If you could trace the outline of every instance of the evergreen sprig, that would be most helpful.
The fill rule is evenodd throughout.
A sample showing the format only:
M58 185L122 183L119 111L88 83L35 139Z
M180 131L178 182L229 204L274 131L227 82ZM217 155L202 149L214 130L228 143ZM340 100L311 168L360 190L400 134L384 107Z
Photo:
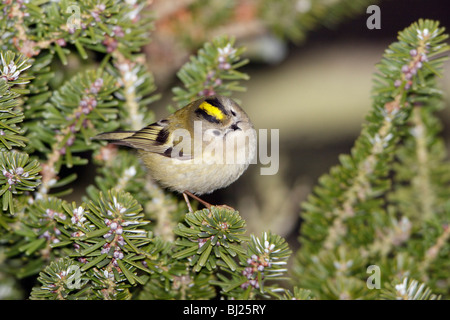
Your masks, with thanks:
M216 94L229 95L234 91L242 91L245 89L239 83L240 80L249 80L248 75L236 70L249 62L248 59L241 59L241 56L245 49L242 47L235 47L235 39L225 36L220 36L205 44L198 52L197 56L191 56L190 61L183 66L177 74L178 78L182 81L184 88L178 87L173 88L174 98L180 108L191 102L200 96L207 96Z
M29 91L18 86L28 84L32 77L24 76L23 72L32 66L22 55L16 56L11 50L4 53L0 51L0 144L0 150L5 149L11 150L15 146L20 147L24 147L27 140L24 136L24 130L17 125L22 122L24 118L22 111L18 107L20 103L19 99L21 95L28 93Z
M142 10L146 3L142 1L132 4L116 0L112 1L108 0L93 1L85 0L75 2L66 0L59 1L40 1L33 3L24 3L20 1L9 1L2 5L3 13L9 17L6 22L3 18L0 26L5 35L3 39L4 43L13 44L17 50L29 57L37 56L42 50L50 50L58 56L63 64L68 64L67 55L71 52L66 46L73 45L84 60L88 57L87 49L106 53L110 53L116 49L127 56L139 51L143 44L148 42L149 29L146 27L151 19L150 15Z
M90 139L100 130L108 131L117 128L118 123L110 120L115 119L117 115L116 102L113 98L113 93L116 89L115 80L111 75L101 71L89 70L74 77L55 92L50 101L42 106L36 105L32 107L34 121L29 124L30 132L29 138L35 148L48 156L43 164L42 183L37 195L38 198L44 197L53 188L65 186L76 178L75 174L59 179L59 171L63 165L69 167L86 164L87 160L73 154L95 149L98 145L91 143ZM45 126L40 125L43 120Z
M73 1L63 0L59 1L46 1L27 4L13 1L2 4L2 12L9 17L1 20L0 29L3 35L1 43L2 48L17 51L30 58L34 66L29 73L37 78L30 90L32 94L27 100L31 107L44 105L52 95L47 86L50 84L58 87L60 83L51 83L56 74L49 67L56 56L64 65L68 65L70 53L77 52L79 58L85 60L92 59L95 53L102 55L101 67L106 67L111 74L118 77L120 89L117 93L117 98L124 97L124 103L119 103L120 111L130 117L123 117L123 127L130 126L135 130L142 128L147 119L151 119L151 113L143 116L145 107L159 96L148 95L155 90L152 75L146 70L141 51L142 46L149 42L153 19L152 14L146 7L146 1L127 2L103 0L94 2L89 0ZM58 77L65 77L64 73L59 70ZM27 112L27 116L34 116L33 112Z
M15 216L16 220L10 221L9 227L14 226L5 237L12 245L5 248L5 254L9 262L5 266L4 271L13 272L19 279L38 274L49 262L66 255L71 252L70 243L70 233L66 230L61 222L67 219L68 215L63 207L64 201L60 199L49 197L50 198L34 201L25 205L19 206Z
M0 185L2 186L0 190L0 196L2 196L2 204L3 202L2 210L6 212L9 208L9 211L13 216L15 212L15 206L12 198L15 196L34 191L40 183L40 178L39 173L41 169L39 162L35 160L31 160L27 154L11 151L9 152L0 152L0 170L2 170L0 177Z
M121 129L139 130L154 121L154 117L152 112L148 112L148 106L160 98L160 94L153 94L156 88L152 74L146 69L145 62L140 56L133 60L128 60L120 55L117 60L113 61L113 65L109 64L106 69L115 79L118 79L119 87L114 96L118 99L120 112L119 117L121 120Z
M86 279L81 279L80 264L69 258L64 258L51 262L39 275L38 280L42 285L39 287L33 287L30 298L32 300L68 300L83 299L82 293L85 291L79 289L86 284Z
M216 288L210 283L213 278L212 274L204 272L197 273L188 271L189 270L184 263L170 263L170 277L167 277L160 274L153 274L150 279L143 287L142 291L139 295L139 299L147 300L176 299L182 300L201 299L212 299L217 297Z
M433 181L443 189L446 183L442 184L430 176L431 162L420 157L427 156L433 146L428 146L426 141L436 141L436 136L424 138L425 122L436 123L432 114L436 109L433 104L440 96L440 92L436 87L435 77L441 74L443 55L450 49L444 42L447 36L437 22L429 20L420 20L399 33L398 41L387 49L378 69L374 82L374 103L365 125L350 154L340 156L340 165L331 169L330 173L321 177L313 193L303 205L303 223L301 233L302 250L299 251L296 269L297 275L303 287L309 289L319 298L353 298L376 295L376 291L368 291L363 281L367 276L364 267L375 263L383 268L385 277L395 277L395 273L385 274L394 269L391 263L397 263L405 256L388 257L399 253L404 242L413 241L413 232L420 237L424 220L433 219L435 224L445 224L448 209L434 207L427 195L434 189L426 187ZM413 211L405 210L405 204L397 207L395 202L389 202L393 182L390 178L394 172L397 179L394 185L398 193L411 192L405 189L405 181L413 181L418 171L422 181L406 187L415 189L415 196L409 195L421 210L421 217L418 221ZM396 163L396 153L403 160L405 152L417 154L413 161L408 160L409 166L413 162L419 169L408 170L408 179L404 180L405 175ZM346 256L344 263L338 262L339 252L344 252ZM427 259L425 255L417 255L417 250L414 255L417 260ZM346 266L346 272L341 272L337 265ZM403 270L403 272L416 274L414 270ZM417 127L409 131L411 122ZM432 262L441 264L441 258ZM321 279L326 279L326 286Z
M277 282L286 278L287 264L291 252L284 238L267 232L259 236L246 236L245 222L236 210L218 207L186 214L186 207L151 181L133 153L89 140L96 133L118 129L138 130L155 120L146 107L158 98L152 74L147 69L141 49L149 41L154 17L146 8L147 1L90 0L62 1L4 1L0 6L0 35L0 193L3 209L0 218L0 284L18 285L17 279L39 275L30 299L196 299L227 298L235 299L276 298L282 299L341 298L435 299L440 297L433 293L448 294L448 202L450 177L442 140L437 137L440 125L434 114L441 97L434 78L441 73L446 36L435 21L421 20L399 34L399 40L386 51L374 83L374 106L350 156L341 156L341 164L320 179L320 185L306 203L300 251L296 264L295 279L301 286L286 290ZM222 94L243 90L240 81L249 77L238 69L248 62L241 57L244 49L236 45L233 37L221 36L207 43L178 72L182 86L172 89L178 109L201 95ZM283 1L262 1L255 11L273 31L298 40L318 23L331 24L366 7L369 1ZM67 186L78 178L75 174L63 176L61 168L87 164L91 153L100 167L94 185L90 186L80 203L69 203L59 197L70 192ZM383 290L367 291L367 265L378 264L382 273ZM233 2L214 6L223 9L204 20L210 27L233 16ZM199 15L203 12L201 2L190 2ZM79 68L71 68L72 62L84 64Z
M239 266L236 270L224 269L225 273L217 275L219 281L210 282L221 287L225 296L237 299L254 299L259 296L267 298L271 296L279 297L279 294L285 292L285 290L276 285L270 285L270 280L286 280L285 274L287 273L287 261L291 253L288 245L282 237L270 233L264 232L261 237L251 236L251 240L247 246L247 251L243 254L239 255ZM225 275L230 274L230 279Z
M149 222L143 220L142 208L130 194L111 190L107 195L100 193L96 201L90 201L86 209L82 206L76 207L72 206L70 226L74 231L72 235L77 248L77 258L85 263L80 270L85 271L95 267L102 269L117 281L121 282L126 279L132 285L145 282L135 274L136 269L150 271L139 263L145 257L140 255L141 247L149 243L148 232L142 228Z
M233 271L237 269L237 265L233 258L237 255L245 253L239 244L245 240L245 222L237 212L218 207L212 207L211 210L203 210L186 214L185 219L187 226L181 223L178 226L173 232L183 238L174 242L182 249L174 254L174 258L181 259L190 257L190 264L194 267L194 271L200 271L204 266L209 270L215 269L218 265L226 267Z
M41 236L36 239L44 243L46 239L51 239L50 250L68 246L74 249L63 252L67 257L51 265L46 269L39 280L42 284L40 288L35 288L32 294L32 298L42 297L50 282L54 288L59 286L57 299L68 298L62 295L61 290L66 290L65 295L73 294L77 298L83 297L91 299L122 299L129 298L131 294L128 288L137 284L142 285L148 280L145 275L154 272L147 268L144 260L149 253L143 250L152 241L148 233L144 228L148 221L143 220L142 208L130 194L114 190L110 190L107 194L99 193L96 198L81 206L55 201L42 205L46 208L34 228L38 228ZM71 281L67 287L69 272L65 273L66 277L64 281L57 279L62 277L61 272L66 270L73 265L77 266L78 280L83 279L83 285L79 285L74 289ZM21 251L30 250L27 244ZM32 250L40 249L37 244Z
M36 258L45 261L49 261L56 256L52 250L53 248L65 246L71 244L69 231L64 228L63 221L69 217L62 206L66 204L60 199L51 197L44 200L38 200L33 203L27 211L29 217L22 225L20 229L15 232L24 237L17 247L18 250L28 256L38 253ZM21 269L22 273L27 274L32 270ZM14 252L10 250L9 254L12 255Z
M31 299L129 299L137 292L135 287L142 287L141 297L211 298L217 294L212 283L215 263L225 268L234 269L238 267L237 253L244 255L245 223L236 212L216 212L210 217L204 214L202 218L209 222L209 229L202 229L198 241L209 237L211 243L204 246L205 250L214 252L216 256L203 256L191 265L197 256L179 257L180 243L174 246L172 229L166 231L167 221L178 222L185 207L169 201L164 193L148 180L137 158L128 154L118 161L114 154L118 148L102 147L89 139L98 132L114 130L119 127L136 130L153 121L153 115L145 110L149 104L157 99L153 78L144 65L145 61L139 52L143 44L147 43L152 18L143 10L144 2L99 1L59 2L52 1L29 4L7 2L1 10L12 18L0 23L3 34L1 48L20 51L28 60L8 52L2 59L1 96L8 118L5 122L17 135L17 145L33 156L33 161L26 153L3 152L3 209L16 214L0 221L9 232L1 237L9 243L6 253L8 261L4 270L19 277L33 276L40 272L39 281L42 285L33 288ZM236 70L247 62L239 57L244 48L234 48L234 40L223 36L206 45L183 69L197 73L200 67L213 83L212 87L225 94L240 88L237 81L248 77ZM57 197L68 193L67 185L77 179L76 175L60 176L61 168L86 164L88 160L77 155L92 150L102 166L103 177L97 177L98 188L91 186L82 204L69 203ZM54 73L55 56L66 66L74 50L83 59L89 59L96 51L101 57L100 65L72 74ZM127 191L132 191L157 220L153 228L144 217L142 207ZM12 125L24 120L18 94L27 94L23 102L26 132ZM13 139L3 139L6 149L14 148ZM37 78L29 86L29 91L22 88L33 76ZM62 188L63 192L51 193L54 188ZM27 69L30 76L19 74ZM18 140L31 141L26 146ZM202 89L209 88L210 84L205 82ZM111 175L112 169L119 174Z
M96 185L91 185L86 189L87 193L91 198L95 196L99 190L105 193L110 189L116 189L123 192L128 192L132 194L136 194L136 199L140 199L139 203L145 203L147 196L140 194L140 185L145 182L146 175L144 169L136 156L130 154L128 150L118 149L116 146L110 145L98 149L93 157L96 163L100 165L98 169L99 173L95 178Z
M388 288L382 290L381 296L383 299L394 300L440 300L441 296L436 295L432 293L432 290L423 283L420 283L416 280L405 277L401 283L394 285L388 285Z
M261 238L252 235L249 239L245 234L245 221L239 216L238 212L219 207L211 207L210 210L200 210L186 215L185 220L187 225L180 223L174 232L181 237L174 243L178 247L172 257L181 260L188 260L194 272L201 272L204 267L211 272L223 271L216 274L217 279L210 279L209 284L220 287L224 295L231 298L246 299L253 298L259 295L266 297L271 294L275 296L277 291L284 291L278 287L266 286L267 281L284 279L284 275L287 271L286 266L287 260L291 253L286 242L282 237L264 232Z

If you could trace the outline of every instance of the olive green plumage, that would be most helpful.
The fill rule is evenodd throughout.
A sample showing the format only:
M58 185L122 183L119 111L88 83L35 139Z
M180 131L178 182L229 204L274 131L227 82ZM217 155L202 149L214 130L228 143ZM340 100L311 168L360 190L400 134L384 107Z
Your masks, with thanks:
M94 139L107 140L113 143L138 149L139 154L153 178L159 182L162 186L181 193L188 191L198 195L210 193L217 189L225 187L237 180L248 167L256 152L256 134L250 119L238 104L229 98L217 95L201 98L191 103L167 117L152 124L136 132L128 131L121 131L98 134Z

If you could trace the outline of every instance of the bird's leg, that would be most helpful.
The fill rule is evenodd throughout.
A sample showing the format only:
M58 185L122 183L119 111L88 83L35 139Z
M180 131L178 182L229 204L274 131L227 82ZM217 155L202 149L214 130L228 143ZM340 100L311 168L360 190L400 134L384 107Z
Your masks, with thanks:
M209 211L212 206L211 204L203 200L189 191L185 190L183 193L183 195L188 206L190 212L193 212L189 201L188 196L196 200L201 203L202 203ZM235 209L227 205L218 205L215 207L220 207L234 211L236 211Z
M183 196L187 205L189 212L192 213L193 211L193 210L190 203L188 196L185 192L183 192Z
M183 193L183 194L185 198L186 202L190 203L189 202L189 200L187 200L186 199L188 199L188 196L196 200L201 203L208 209L212 206L211 204L203 200L197 196L190 192L186 190ZM188 203L188 207L190 207L190 204L189 205ZM189 209L192 210L192 209L193 208Z

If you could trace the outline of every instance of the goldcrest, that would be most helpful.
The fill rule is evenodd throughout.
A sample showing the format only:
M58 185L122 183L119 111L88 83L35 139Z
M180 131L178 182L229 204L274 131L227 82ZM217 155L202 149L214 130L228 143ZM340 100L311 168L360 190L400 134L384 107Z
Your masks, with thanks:
M136 148L151 176L164 187L183 194L190 210L191 210L187 195L208 204L195 196L210 193L217 189L226 187L238 179L248 167L256 153L256 134L251 121L248 116L238 104L228 97L216 95L201 98L187 105L164 119L158 121L138 131L119 131L99 134L93 139L107 140L115 144Z

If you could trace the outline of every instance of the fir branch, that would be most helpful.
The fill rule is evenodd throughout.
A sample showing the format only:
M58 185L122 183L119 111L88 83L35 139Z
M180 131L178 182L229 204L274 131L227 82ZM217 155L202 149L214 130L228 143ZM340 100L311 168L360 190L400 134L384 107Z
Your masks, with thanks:
M375 255L378 254L382 257L387 257L390 252L396 247L400 246L409 240L411 235L412 229L412 222L405 216L401 216L398 220L393 217L390 217L385 226L376 228L375 233L374 241L370 245L367 250L367 254Z
M449 163L445 160L446 152L443 140L439 136L441 129L441 124L435 113L441 106L441 100L429 98L425 101L416 102L413 108L413 112L410 118L410 127L405 133L404 144L395 152L399 162L394 167L396 174L394 178L394 190L389 197L390 202L397 207L399 212L407 212L409 219L415 223L433 220L437 217L444 217L446 210L446 201L448 197L447 186L450 181L448 175Z
M34 134L33 119L42 118L45 111L42 107L47 104L53 93L53 91L49 84L55 77L55 72L53 72L51 66L55 55L50 52L45 52L32 59L33 63L32 67L29 70L30 75L34 77L33 81L28 86L29 90L29 94L25 97L23 110L25 117L25 124L27 137L33 142L28 144L25 149L25 151L31 154L40 146L32 138Z
M79 264L69 258L64 258L53 262L40 273L38 280L42 285L39 287L34 287L31 293L30 299L35 300L70 300L79 298L79 287L84 286L85 280L83 286L80 282L76 283L72 281L77 280L81 282L81 279L73 279L79 269Z
M138 272L148 273L153 272L142 263L145 257L142 253L142 248L148 245L150 241L148 234L143 228L148 222L143 219L142 208L129 193L122 193L111 189L107 194L99 193L95 199L86 204L79 206L73 205L64 205L65 212L69 215L70 219L59 220L70 233L70 238L75 248L75 253L70 254L80 262L80 271L86 274L90 289L95 297L102 299L124 299L130 297L129 287L139 284L145 284L145 279Z
M34 191L36 187L40 184L40 176L38 175L41 170L40 165L36 160L31 160L27 154L12 151L10 152L0 152L0 170L2 170L2 174L0 176L0 185L2 186L0 190L0 197L2 195L3 211L9 210L10 213L14 215L15 211L15 207L13 201L13 195L20 195L25 193Z
M15 255L20 252L31 258L30 260L35 259L42 262L41 268L47 263L57 258L58 256L65 255L62 251L52 250L55 248L61 248L72 243L70 240L70 234L64 227L63 221L69 218L63 207L64 203L61 199L51 197L45 200L34 201L26 211L28 218L23 221L18 228L16 228L15 233L26 237L17 243L17 248L19 252L9 251L10 256ZM19 275L23 275L32 274L35 267L32 263L28 263L19 271Z
M87 193L91 198L95 197L99 190L105 193L110 189L115 189L119 192L128 192L132 194L136 194L136 199L141 203L145 203L147 196L141 194L141 186L145 181L145 172L137 157L126 150L118 149L117 146L111 144L97 149L93 156L95 163L99 165L98 174L95 178L96 186L91 185L87 189Z
M351 186L345 193L343 197L344 200L341 211L335 212L336 218L333 222L333 226L330 228L328 237L324 242L324 246L327 250L332 248L347 231L343 224L346 219L354 215L354 205L359 201L363 202L374 193L369 179L375 171L377 163L377 159L397 141L393 139L395 132L396 118L403 117L404 122L404 115L401 110L410 108L409 103L405 98L414 81L415 86L424 86L425 84L421 78L425 78L420 69L421 69L428 59L430 42L434 38L440 38L435 42L444 40L439 36L444 30L439 30L432 23L430 26L434 35L431 34L427 27L431 23L420 21L419 25L411 28L417 30L416 42L409 51L410 61L402 66L400 77L394 81L394 87L399 88L393 92L392 100L384 103L383 122L377 131L373 132L367 132L372 148L364 160L360 161L358 167L358 171ZM438 53L442 52L442 48L435 44L437 48L431 52L431 56L437 55ZM392 47L394 51L400 50L400 45L394 44ZM399 41L404 40L406 31L399 35ZM385 68L382 64L379 68L383 73ZM414 88L408 93L414 96ZM423 152L419 154L423 157ZM386 171L382 176L386 176ZM389 52L387 57L391 56ZM356 153L356 149L352 152ZM427 159L419 159L424 161Z
M5 38L6 42L11 40L16 50L28 57L35 57L43 50L49 50L56 52L63 64L67 64L66 56L69 51L64 48L69 43L74 45L82 57L86 59L87 55L84 47L101 52L110 52L117 48L127 55L140 50L141 46L148 41L148 28L144 28L150 19L149 15L140 13L145 6L144 0L133 4L117 0L113 1L103 0L94 2L87 0L74 2L69 1L51 2L42 2L35 5L28 5L18 1L13 1L6 4L3 9L9 17L8 22L0 25L12 39ZM138 26L133 32L129 29L132 24ZM37 28L29 28L37 23Z
M116 109L111 108L117 104L112 98L112 93L116 90L114 78L107 74L94 71L88 71L73 78L60 88L51 99L51 104L47 104L43 114L47 127L38 126L39 122L35 122L35 129L30 137L42 151L47 152L47 160L43 164L42 183L36 195L38 199L44 198L52 188L63 186L72 181L75 176L57 182L61 165L65 164L69 167L87 163L83 159L73 156L73 152L78 152L95 148L95 144L90 144L90 138L96 134L98 129L103 127L107 131L111 128L117 128L117 122L105 122L116 117ZM40 106L33 106L39 110Z
M107 271L112 272L112 267L119 268L120 260L126 261L141 251L138 248L148 243L147 232L141 228L149 222L143 220L142 208L132 196L128 193L119 193L115 190L111 190L107 195L100 193L97 200L88 203L88 212L82 207L77 208L73 206L71 221L75 230L74 238L79 247L78 255L88 263L83 266L81 270L86 270L100 263L104 258L108 262ZM122 270L133 285L137 279L128 277L126 272ZM96 240L94 246L90 245L92 240ZM105 255L102 260L96 259ZM90 257L98 257L91 261Z
M209 283L213 278L211 274L203 273L188 273L184 272L184 273L173 276L170 281L163 279L159 276L150 279L143 288L143 290L139 295L139 300L162 300L176 299L179 300L206 299L212 299L216 297L215 288Z
M343 223L346 219L355 215L355 204L367 201L367 199L378 195L380 184L372 186L373 182L386 176L387 172L385 168L378 172L380 166L378 161L382 158L392 159L392 155L388 153L398 138L398 129L394 126L399 126L404 123L409 110L409 102L405 99L415 79L412 94L416 90L415 86L425 86L417 82L426 77L417 68L419 62L427 59L428 47L430 47L431 33L427 32L426 36L421 35L426 28L422 24L428 25L430 23L422 21L403 32L416 34L416 43L409 48L409 54L412 58L407 70L402 67L400 78L394 81L394 87L391 87L392 93L392 99L390 93L385 93L377 100L374 113L367 118L372 120L376 119L380 122L372 122L365 128L352 153L355 158L341 157L342 167L338 169L345 171L356 169L350 182L348 187L340 197L341 204L333 206L332 215L336 217L333 221L333 225L328 233L328 237L324 241L324 246L329 249L337 243L347 232ZM388 57L394 58L400 48L403 44L395 44L391 46L393 52L387 51ZM386 73L383 77L392 77L392 64L390 69L382 64L379 68L381 72ZM439 42L443 40L438 36L443 32L435 26L432 32ZM339 174L337 168L332 171L332 175L337 178ZM384 88L379 85L374 89L379 92ZM437 51L442 52L442 47L435 44ZM420 76L414 77L412 71L419 72ZM331 183L322 178L322 184ZM403 53L407 48L401 47ZM401 63L405 60L397 58ZM427 70L423 72L431 73Z
M416 280L405 277L401 283L394 286L389 286L389 288L384 289L381 295L384 299L395 300L438 300L442 297L436 295L432 293L431 289L427 287L424 283L420 283Z
M86 191L92 198L98 191L107 192L108 189L113 189L124 192L129 192L135 196L139 203L143 205L147 217L152 220L152 229L156 236L158 236L167 241L175 241L173 230L184 215L186 211L184 203L179 203L172 195L165 193L147 173L136 155L131 153L127 150L119 149L111 144L101 148L95 153L94 158L100 166L98 170L99 175L95 177L96 186L90 185ZM142 191L144 187L145 192Z
M151 201L147 201L145 209L154 219L155 224L154 231L156 236L160 237L165 241L173 242L175 239L174 229L176 228L177 224L182 218L187 210L185 203L179 203L171 196L166 194L156 183L148 173L145 179L145 188L147 195Z
M381 231L380 227L391 219L390 226L395 227L396 221L385 215L384 202L390 188L389 172L394 162L394 149L403 138L403 134L411 115L415 104L435 98L440 93L435 88L435 76L440 74L443 60L439 57L450 48L442 42L448 37L443 34L443 28L439 28L438 23L430 20L421 20L399 33L398 41L390 46L378 68L374 84L374 107L367 119L367 123L351 152L351 156L340 156L341 165L331 169L330 174L319 178L320 185L315 189L315 193L303 205L305 222L302 228L302 239L303 249L299 254L298 275L311 281L311 287L318 296L321 289L317 282L313 285L316 265L314 259L325 257L337 247L346 246L358 247L368 243L374 244L368 251L361 247L361 252L365 258L369 258L376 252L386 255L389 251L380 240L386 233L397 245L408 239L410 233L400 226L400 233L394 230ZM340 290L357 293L356 279L349 278L339 282L339 290L331 289L336 292ZM330 269L327 276L333 276L334 272ZM430 172L423 172L427 177Z
M152 77L139 50L148 42L153 18L145 8L147 1L85 0L76 2L62 1L7 1L0 6L9 19L0 19L1 49L19 51L31 59L2 52L0 71L0 193L4 209L15 215L0 215L1 235L0 261L2 272L12 278L39 274L40 286L33 288L31 299L207 299L220 297L246 299L265 298L369 298L436 299L434 293L448 292L448 229L448 163L444 163L443 145L437 134L434 102L441 98L434 77L441 74L442 56L448 49L443 31L435 21L421 20L399 34L399 40L386 51L375 80L373 109L351 155L340 157L341 164L320 179L320 185L302 208L306 210L297 269L297 279L306 289L294 287L293 292L280 288L277 281L285 279L287 261L291 253L285 239L268 232L259 237L245 235L245 222L236 211L215 207L184 215L186 207L149 180L138 159L132 153L89 141L95 133L121 128L138 130L155 119L146 107L158 98ZM237 70L248 61L240 58L244 48L236 47L233 38L219 37L206 44L178 73L184 88L173 88L174 100L180 108L200 95L226 94L244 89L239 82L249 77ZM276 2L263 1L252 14L261 15L273 30L292 39L299 39L319 22L328 25L367 7L367 0L334 2L281 0ZM88 161L78 156L82 151L93 151L101 167L94 186L89 187L82 203L68 203L49 193L52 188L63 187L76 179L76 175L60 176L61 168L84 164ZM55 56L65 65L75 50L83 60L94 54L102 59L96 71L79 72L61 85L52 80ZM366 266L374 261L380 264L386 282L382 292L366 289ZM205 20L211 25L229 18L234 8L231 3L215 6L225 9ZM189 4L198 13L203 9L199 2L188 1L180 6ZM405 279L405 275L422 280L423 284ZM14 147L23 147L28 154L15 152ZM278 19L282 12L288 12L285 19ZM32 75L37 78L25 88ZM79 16L73 12L73 5L79 9ZM20 73L28 68L28 77ZM42 158L42 167L36 157Z
M16 57L13 52L7 51L6 53L0 52L0 139L1 146L0 150L5 148L10 150L15 146L24 147L27 140L23 135L25 131L17 126L22 122L24 118L22 111L18 109L20 102L19 98L24 94L28 93L28 90L17 87L20 85L28 84L32 77L27 77L22 74L20 74L32 66L27 59L20 55Z
M29 15L26 11L26 6L24 3L17 1L10 1L3 9L5 13L10 19L1 19L4 21L8 21L8 23L1 24L3 31L7 31L6 35L10 35L11 39L5 38L7 42L11 41L14 45L14 49L21 53L27 57L32 57L39 54L40 50L39 47L48 45L47 43L38 45L35 41L29 39L27 34L27 30L25 21ZM7 32L14 30L16 32Z
M413 179L412 184L417 189L418 199L420 201L419 208L422 214L422 219L426 220L432 218L434 213L435 199L433 187L431 181L429 162L429 154L427 148L427 141L426 143L427 135L426 128L421 117L421 107L413 107L412 119L414 136L416 143L416 154L418 171L416 179Z
M450 227L447 225L443 226L443 230L442 234L438 237L436 241L431 247L426 250L423 260L422 260L418 269L422 272L422 274L426 275L428 270L432 264L445 249L446 245L448 246L448 244L450 237Z
M139 55L130 55L130 51L135 51L126 46L121 46L121 40L128 37L128 41L135 41L136 38L142 41L135 47L138 48L149 42L149 31L152 27L152 23L153 19L145 9L144 3L136 3L132 12L128 12L134 25L136 32L142 33L129 37L122 30L130 30L118 24L115 28L115 33L113 37L106 36L103 44L106 46L107 52L112 58L112 65L107 65L108 72L118 79L120 87L115 93L115 97L122 101L119 105L120 111L121 127L125 129L135 130L139 130L150 123L154 121L153 113L147 111L149 104L159 99L160 95L152 93L156 90L152 74L147 70L145 61L143 56ZM164 238L173 240L173 234L172 229L175 225L171 222L167 213L173 207L159 186L148 181L140 180L146 191L136 193L146 195L140 198L141 203L145 205L146 211L154 211L158 215L155 230L157 235L163 235ZM148 207L155 203L160 203L157 209ZM127 188L131 185L137 186L135 183L125 184L123 188ZM171 230L166 230L168 225ZM143 164L138 164L139 168ZM136 170L137 166L132 166Z
M194 271L200 271L204 266L209 270L213 270L219 265L224 266L234 271L237 267L233 257L240 253L239 244L245 240L244 233L245 222L236 211L232 211L212 206L211 211L204 209L204 210L186 214L185 220L189 227L180 223L174 231L175 234L183 237L174 243L181 248L172 256L177 259L182 259L193 256L190 260L191 265L194 266Z
M178 104L178 109L184 106L201 96L207 96L217 94L230 95L232 91L243 91L244 89L239 83L240 80L249 80L248 75L235 70L248 63L247 59L241 59L240 56L244 51L243 47L234 48L235 39L224 36L216 37L211 43L206 43L198 52L197 56L191 56L190 61L183 66L177 74L178 78L183 82L184 88L178 87L173 88L174 99Z
M254 299L259 296L264 297L274 296L279 297L279 292L286 292L278 286L267 285L273 280L284 280L284 275L287 271L286 267L288 259L291 253L287 244L282 237L270 233L264 232L260 238L252 235L245 254L239 254L239 266L235 271L232 269L222 269L227 273L223 274L218 274L218 281L214 280L211 283L221 287L224 295L230 297L237 299ZM232 278L227 278L225 274L230 274Z
M146 111L149 104L159 99L159 95L149 95L156 89L152 75L146 70L144 61L140 58L135 59L136 61L127 60L120 52L115 52L111 53L115 59L114 64L114 68L108 68L108 71L116 77L117 77L121 88L114 94L117 98L123 101L121 105L121 119L123 119L124 128L128 128L132 130L139 130L153 121L153 114Z
M247 279L247 281L240 285L242 289L247 289L250 285L256 289L260 288L261 293L268 289L263 285L267 280L274 279L280 280L287 271L287 260L292 252L290 251L286 242L282 237L270 233L264 232L261 238L256 237L252 235L251 242L248 247L247 257L248 256L252 257L246 259L245 262L241 260L241 265L244 265L245 267L242 273ZM275 291L272 287L270 290Z
M125 127L135 131L141 129L149 123L154 120L152 114L148 114L147 109L149 104L159 99L160 95L151 95L156 89L152 74L147 70L144 56L130 53L139 52L141 47L150 41L149 32L152 28L153 18L146 9L143 1L127 8L122 8L127 12L123 14L127 19L120 23L115 25L111 37L106 36L103 44L106 46L107 52L113 59L112 63L113 67L108 66L108 71L118 78L119 84L121 88L116 92L115 96L124 102L120 106L122 111L121 118L125 120L124 123ZM136 24L134 27L134 33L131 37L124 31L128 31L130 24Z

